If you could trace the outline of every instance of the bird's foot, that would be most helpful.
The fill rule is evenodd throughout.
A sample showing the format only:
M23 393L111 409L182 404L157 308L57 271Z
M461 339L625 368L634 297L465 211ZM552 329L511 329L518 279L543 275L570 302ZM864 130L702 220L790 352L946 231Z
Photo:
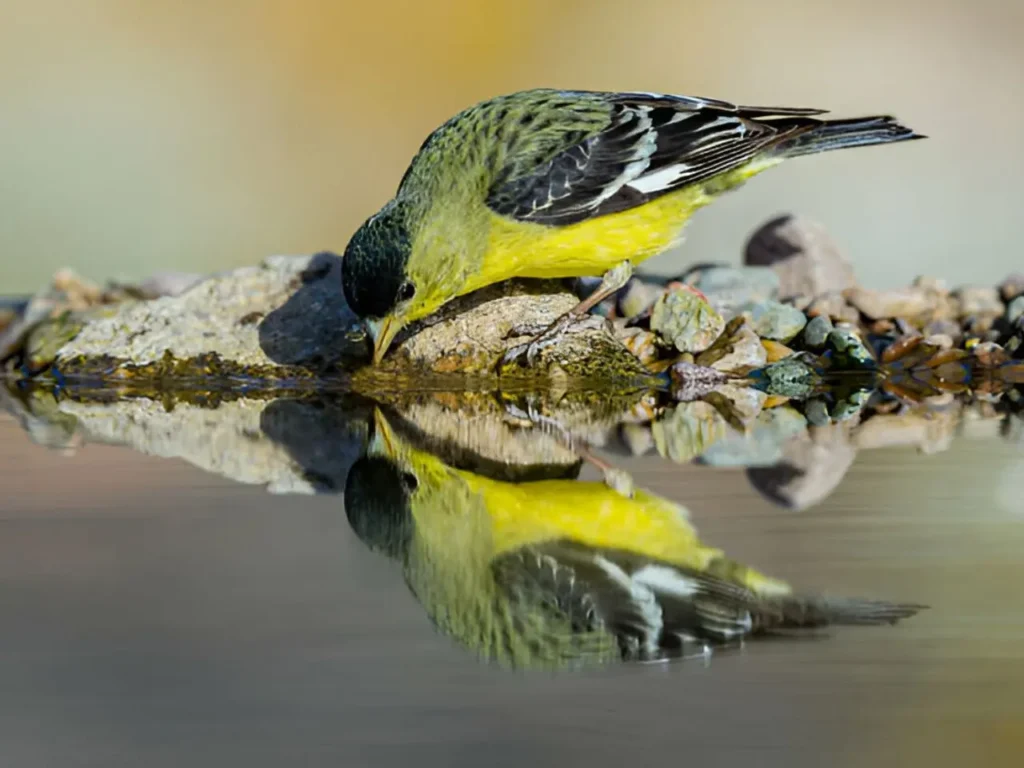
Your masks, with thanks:
M581 316L573 312L568 312L560 317L527 342L513 346L506 351L501 360L502 367L517 361L520 365L531 366L535 364L541 352L545 349L562 341L567 334L580 331L593 329L600 326L606 322L604 318L590 315ZM516 331L527 330L521 328Z

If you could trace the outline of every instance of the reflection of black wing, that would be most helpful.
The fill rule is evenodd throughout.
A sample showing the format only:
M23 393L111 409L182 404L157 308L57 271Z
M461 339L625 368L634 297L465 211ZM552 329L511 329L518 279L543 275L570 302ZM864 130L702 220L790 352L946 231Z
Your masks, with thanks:
M533 164L524 162L520 151L516 166L505 169L489 192L488 205L496 212L511 218L551 225L567 225L590 218L631 208L675 189L707 179L740 166L777 141L818 124L807 116L822 113L818 110L736 106L725 102L685 97L638 93L609 95L603 105L610 111L607 126L598 132L580 132L580 115L570 104L546 103L543 114L557 128L564 122L563 148L551 157L549 141L544 143Z
M712 574L687 569L622 550L593 548L563 539L523 549L505 556L495 564L497 582L522 613L535 618L539 610L558 617L578 639L615 636L621 656L626 659L649 660L675 657L708 646L728 644L754 633L815 628L836 624L891 624L915 614L924 606L848 598L784 595L764 596ZM720 563L728 569L729 561Z
M750 609L757 600L751 592L716 578L618 550L596 549L565 540L522 549L507 555L495 563L497 582L522 612L544 611L560 618L578 636L605 634L616 637L620 654L627 659L656 659L678 655L686 649L686 643L723 643L748 633L753 625Z

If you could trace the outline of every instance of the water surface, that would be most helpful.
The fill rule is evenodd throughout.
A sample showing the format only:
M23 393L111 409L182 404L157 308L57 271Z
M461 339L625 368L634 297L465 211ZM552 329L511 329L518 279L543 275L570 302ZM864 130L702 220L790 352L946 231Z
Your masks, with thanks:
M896 626L835 628L813 638L758 640L699 659L653 664L620 664L579 671L511 670L483 662L434 629L394 563L363 545L348 525L339 490L350 463L343 443L314 445L313 424L331 434L331 414L308 423L288 422L285 453L308 471L303 493L267 493L258 451L276 423L254 402L250 457L238 459L238 442L227 441L214 468L79 438L60 451L31 442L13 419L0 419L0 681L0 753L11 766L346 765L661 765L678 762L705 765L1017 765L1024 743L1024 506L1024 453L989 429L960 435L945 452L927 456L910 447L862 450L835 490L821 503L800 511L773 504L750 484L743 469L674 464L656 456L610 456L639 486L688 506L701 538L737 559L805 590L926 603L932 608ZM191 423L195 442L214 442L223 433ZM298 490L279 476L276 491Z

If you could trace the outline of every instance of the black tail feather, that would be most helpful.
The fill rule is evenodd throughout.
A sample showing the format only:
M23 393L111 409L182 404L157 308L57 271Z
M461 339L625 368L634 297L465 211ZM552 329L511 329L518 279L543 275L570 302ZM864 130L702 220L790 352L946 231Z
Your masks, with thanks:
M805 129L795 132L774 146L773 152L788 157L792 157L859 146L864 146L919 139L926 137L901 124L892 116L874 116L861 118L819 121Z

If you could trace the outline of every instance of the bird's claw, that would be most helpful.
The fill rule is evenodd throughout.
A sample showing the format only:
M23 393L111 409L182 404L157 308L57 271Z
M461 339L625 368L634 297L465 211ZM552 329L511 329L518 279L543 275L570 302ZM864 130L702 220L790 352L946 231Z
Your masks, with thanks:
M576 330L585 330L600 326L605 322L604 318L591 315L577 316L571 313L567 313L560 317L529 341L509 348L502 357L501 364L503 366L514 362L525 363L530 366L534 365L543 350L560 342L567 333Z

